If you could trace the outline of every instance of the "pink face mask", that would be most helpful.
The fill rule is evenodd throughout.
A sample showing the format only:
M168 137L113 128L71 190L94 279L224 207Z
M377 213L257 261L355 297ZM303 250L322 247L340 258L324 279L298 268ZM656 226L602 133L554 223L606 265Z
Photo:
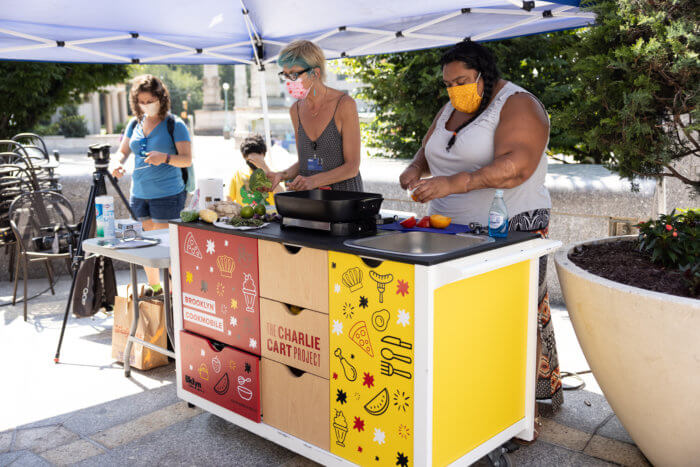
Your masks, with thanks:
M310 91L310 88L306 89L303 84L301 78L294 81L288 80L286 82L286 87L290 95L294 98L300 100L306 98Z

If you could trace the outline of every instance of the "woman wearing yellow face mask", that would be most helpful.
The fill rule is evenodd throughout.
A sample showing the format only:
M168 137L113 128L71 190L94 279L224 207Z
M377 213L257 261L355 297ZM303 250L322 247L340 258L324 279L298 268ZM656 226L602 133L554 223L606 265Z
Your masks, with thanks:
M489 209L497 189L502 190L509 217L509 230L531 231L547 235L551 205L549 194L544 185L547 169L546 147L549 139L549 119L543 106L534 96L521 87L500 78L495 59L489 50L478 44L467 41L455 45L444 54L441 61L444 82L450 99L436 116L412 162L400 176L401 187L413 189L414 200L430 203L430 213L451 217L455 223L466 224L474 222L487 226ZM550 317L546 284L546 258L540 262L539 314L540 356L538 363L537 399L549 399L555 411L563 400L555 342ZM422 179L426 174L433 177Z

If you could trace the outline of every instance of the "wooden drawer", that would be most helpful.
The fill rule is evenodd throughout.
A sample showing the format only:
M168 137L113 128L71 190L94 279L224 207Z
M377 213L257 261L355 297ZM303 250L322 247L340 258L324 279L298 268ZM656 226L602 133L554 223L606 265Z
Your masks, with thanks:
M263 357L262 362L262 406L264 423L279 429L325 450L330 450L329 403L329 381L309 373L301 372Z
M180 331L180 354L177 358L181 360L182 378L180 383L185 390L259 423L261 418L260 402L260 358L186 331Z
M286 246L280 243L260 240L258 244L260 279L260 293L262 297L328 314L328 251L302 247Z
M312 373L325 379L329 379L329 349L328 338L329 328L328 315L307 309L295 313L285 304L275 301L262 298L260 302L261 308L261 349L263 357Z
M257 248L257 240L198 228L179 226L180 248L180 264L182 291L183 328L198 334L255 354L260 355L260 329Z

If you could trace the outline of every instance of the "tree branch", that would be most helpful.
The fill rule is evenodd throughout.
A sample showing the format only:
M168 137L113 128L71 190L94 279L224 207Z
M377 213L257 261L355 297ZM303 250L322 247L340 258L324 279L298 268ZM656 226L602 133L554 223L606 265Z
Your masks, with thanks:
M682 181L682 182L691 186L700 187L700 180L693 180L686 177L679 173L674 169L667 165L663 166L667 168L673 173L660 172L662 173L648 173L642 172L632 169L630 171L639 176L656 178L661 177L666 177L677 178Z
M671 173L672 174L668 176L672 176L677 178L687 184L696 186L700 186L700 180L693 180L688 178L684 176L669 164L665 164L664 167L668 169Z
M700 144L696 139L691 136L690 132L688 132L686 126L683 125L679 114L675 113L674 114L674 122L677 126L681 128L681 129L684 134L688 139L696 148L698 150L700 150Z

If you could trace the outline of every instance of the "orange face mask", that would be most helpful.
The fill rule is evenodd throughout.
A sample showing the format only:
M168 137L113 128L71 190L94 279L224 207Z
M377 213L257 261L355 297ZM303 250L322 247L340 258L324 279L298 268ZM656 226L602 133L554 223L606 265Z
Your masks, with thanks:
M477 87L480 76L480 72L475 82L466 84L449 87L447 89L450 100L455 109L461 112L469 114L476 112L480 105L483 96L479 96Z

